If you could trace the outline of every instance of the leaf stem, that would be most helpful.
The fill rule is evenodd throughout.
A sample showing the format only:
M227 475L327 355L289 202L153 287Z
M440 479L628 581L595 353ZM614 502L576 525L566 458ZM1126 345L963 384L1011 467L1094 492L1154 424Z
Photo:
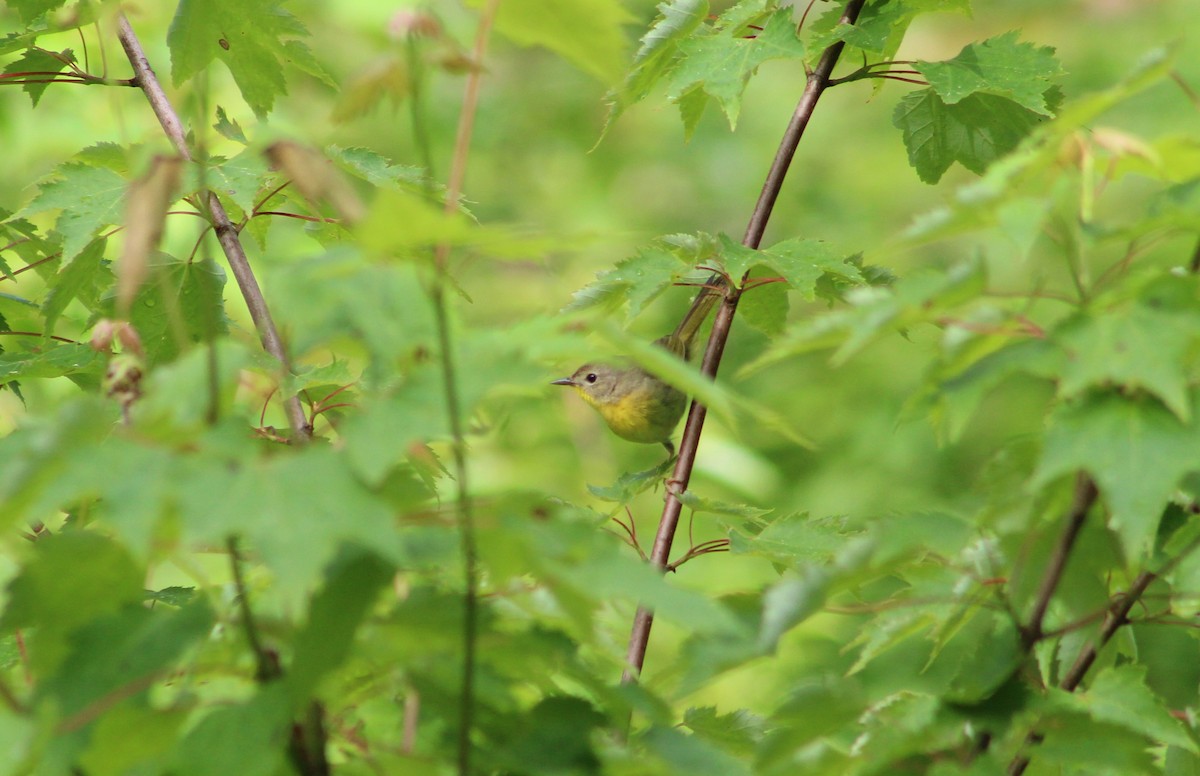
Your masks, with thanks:
M838 41L825 50L815 69L807 77L806 86L783 136L748 224L742 244L756 250L761 243L767 224L799 142L821 95L829 83L831 74L844 48L844 42ZM661 570L668 569L671 546L682 508L679 493L685 490L690 479L706 414L706 406L692 400L677 458L651 554L651 562ZM710 379L715 379L741 292L731 284L724 289L725 297L717 312L701 365L701 373ZM633 683L642 671L654 614L648 607L639 606L633 622L622 679L623 683ZM866 0L850 0L845 6L840 23L853 25Z
M209 190L204 198L215 231L266 351L278 361L285 375L291 373L290 361L239 237L237 228L230 220L218 197ZM143 90L164 132L185 160L193 160L181 122L152 69L138 38L125 15L118 16L118 37L135 72L134 82ZM310 438L312 431L297 395L293 395L284 400L284 409L295 441L302 443Z

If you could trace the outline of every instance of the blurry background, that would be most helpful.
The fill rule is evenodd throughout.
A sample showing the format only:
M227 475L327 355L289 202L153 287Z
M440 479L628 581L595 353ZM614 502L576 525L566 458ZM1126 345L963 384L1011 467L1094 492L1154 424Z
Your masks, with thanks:
M525 49L493 36L465 191L472 211L484 223L509 222L581 247L522 261L467 261L453 267L471 302L461 313L472 325L501 328L557 313L579 288L654 236L676 232L723 232L740 239L778 140L805 82L795 62L768 62L749 84L736 133L712 105L687 143L676 110L659 95L629 109L601 140L607 86L543 49ZM822 353L790 361L736 382L737 388L786 416L816 442L817 450L800 449L768 428L728 428L710 416L692 488L703 495L782 510L868 519L935 505L969 510L978 473L1001 445L1040 421L1047 388L1018 380L1004 384L955 443L940 447L930 423L903 412L934 352L939 332L930 328L892 337L835 370ZM996 286L1020 290L1060 281L1059 268L1041 264L1036 249L1025 259L1000 234L992 245L944 243L922 252L885 256L878 247L973 177L957 167L936 188L919 182L890 117L907 84L861 82L829 90L804 137L763 244L798 236L822 239L904 276L976 255L986 257ZM1024 41L1055 47L1066 72L1062 85L1068 100L1118 81L1149 49L1170 44L1195 49L1200 7L1194 0L1010 0L978 3L974 16L922 16L907 36L901 57L935 60L953 57L964 44L1019 28ZM617 440L577 398L541 382L524 387L473 442L470 462L476 494L531 487L604 509L584 488L660 462L661 449ZM129 89L56 85L47 90L36 112L17 88L0 89L0 147L6 149L0 207L13 212L29 202L38 179L88 144L107 142L167 147L140 92ZM262 125L240 99L223 67L212 68L210 104L222 106L257 146L285 136L315 145L365 146L403 165L418 165L405 106L384 105L342 123L330 118L339 96L305 75L289 71L289 94ZM310 26L309 46L339 82L346 83L399 50L387 27L402 3L367 0L310 0L287 5ZM1181 89L1164 83L1105 116L1105 125L1152 138L1197 125L1200 114ZM173 4L142 3L128 11L154 65L184 115L196 116L195 94L171 90L166 35ZM428 92L437 178L445 179L464 79L438 74ZM271 300L272 278L288 271L289 263L324 250L295 222L272 223L269 252L251 256ZM767 566L724 557L688 564L679 575L685 583L726 591L754 586L775 573ZM632 325L649 340L670 330L691 296L687 289L673 289ZM470 49L475 13L455 2L425 3L463 49ZM760 334L736 323L721 374L731 376L767 344ZM653 0L630 1L629 52L655 13ZM165 248L185 256L196 236L192 218L173 222ZM634 511L644 537L652 535L661 494L649 494ZM28 272L0 290L40 301L39 280ZM0 433L17 421L24 410L9 392L0 393ZM76 388L62 382L25 388L31 405ZM1177 60L1183 80L1200 91L1200 61L1185 54ZM545 382L568 373L590 353L546 364ZM226 288L229 314L249 330L243 304L231 282ZM233 156L241 148L207 131L212 153ZM117 77L128 75L111 39L106 57ZM79 48L73 33L40 41L44 46ZM1138 195L1136 179L1108 205ZM61 325L83 333L81 310ZM4 30L17 28L11 10L0 10ZM813 311L793 302L793 319ZM666 629L653 648L670 649Z

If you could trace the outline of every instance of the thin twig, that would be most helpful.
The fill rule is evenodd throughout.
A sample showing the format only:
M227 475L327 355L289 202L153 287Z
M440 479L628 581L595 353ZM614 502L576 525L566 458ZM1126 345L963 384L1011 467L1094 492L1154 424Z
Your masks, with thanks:
M205 198L207 207L215 231L266 351L278 361L284 373L291 373L290 362L282 341L238 235L238 231L232 223L218 197L209 190ZM118 37L135 72L135 83L142 88L162 128L183 158L190 161L192 157L181 122L155 75L136 35L126 16L121 13L118 18ZM312 434L298 397L294 395L284 400L284 408L295 441L304 443Z
M799 142L844 47L840 40L825 50L815 69L808 75L806 86L781 141L748 224L742 245L756 250L761 243L765 229ZM706 406L692 400L666 500L651 554L651 561L661 570L667 569L674 535L682 508L679 493L686 489L691 475L706 414ZM710 379L715 378L741 292L731 284L724 289L725 299L718 309L701 366L701 373ZM622 679L623 684L633 682L642 671L654 614L648 607L639 606L633 622ZM866 0L849 0L841 17L841 24L853 24Z
M256 678L260 683L279 678L281 671L277 656L266 649L262 643L249 601L247 589L242 569L237 539L231 536L226 541L235 589L242 616L242 625L246 638L256 662Z
M463 661L457 737L457 768L460 776L469 776L471 769L471 734L474 724L476 658L478 622L478 551L475 522L469 492L465 441L455 363L453 357L446 290L448 282L447 260L451 246L444 242L437 245L434 252L435 279L429 292L434 310L447 414L451 432L456 489L456 508L464 575ZM456 212L465 176L483 69L477 66L471 69L467 77L445 195L444 210L448 214ZM420 93L418 85L410 97L414 137L427 164L426 193L432 199L432 155L419 104ZM476 65L483 63L499 0L490 0L481 13L472 55ZM415 61L414 44L410 38L410 56Z
M1066 564L1088 512L1099 496L1095 483L1089 475L1082 471L1077 474L1073 500L1065 519L1066 524L1050 558L1035 600L1034 608L1028 623L1022 629L1022 639L1027 650L1042 638L1044 618L1065 569Z

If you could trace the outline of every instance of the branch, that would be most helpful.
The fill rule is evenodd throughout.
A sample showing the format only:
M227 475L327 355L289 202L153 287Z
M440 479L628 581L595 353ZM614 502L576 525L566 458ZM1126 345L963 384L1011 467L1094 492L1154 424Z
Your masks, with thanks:
M1052 554L1036 598L1034 608L1029 621L1021 630L1023 644L1027 650L1044 636L1043 625L1046 612L1060 581L1071 551L1088 512L1099 496L1095 483L1090 476L1081 471L1077 475L1073 501L1065 520L1066 526Z
M441 242L434 249L435 280L429 292L434 310L446 406L452 439L457 520L460 535L464 580L463 658L457 741L457 769L460 776L471 774L471 733L474 726L474 695L478 622L478 550L475 522L469 495L465 440L455 363L453 357L446 290L448 279L449 243ZM483 67L471 67L467 77L443 206L444 212L450 214L457 212L464 179L478 103ZM425 187L427 197L433 199L432 152L418 101L421 96L419 78L414 77L411 98L411 116L415 141L426 165ZM492 27L500 0L490 0L481 13L471 56L477 65L484 60ZM408 48L410 64L416 64L415 32L409 32ZM405 722L407 740L409 719L406 713Z
M300 720L293 722L289 740L289 753L298 772L303 776L328 776L331 772L325 752L327 738L323 720L324 713L320 703L314 700L308 706ZM235 589L242 614L242 623L246 637L256 661L256 671L255 678L258 684L264 685L282 678L283 672L277 652L264 647L250 606L248 592L242 571L237 539L231 535L226 541Z
M826 49L813 72L808 75L806 86L781 141L748 224L742 243L746 248L759 248L768 221L799 142L844 47L844 42L838 41ZM677 495L688 487L706 414L706 406L692 400L678 455L650 559L662 571L668 567L671 546L683 506ZM731 286L725 287L725 298L717 312L701 366L701 373L710 379L715 379L742 289ZM628 647L622 683L632 683L642 671L654 612L640 605L635 616ZM839 23L853 24L866 0L849 0Z
M286 374L291 372L289 359L237 232L217 196L209 190L204 198L217 236L262 341L265 350L277 360ZM118 37L135 73L134 82L143 90L164 132L184 159L191 161L192 157L181 122L155 75L137 37L126 16L122 13L119 17ZM284 400L284 406L294 441L303 442L311 437L311 429L298 397L294 395Z

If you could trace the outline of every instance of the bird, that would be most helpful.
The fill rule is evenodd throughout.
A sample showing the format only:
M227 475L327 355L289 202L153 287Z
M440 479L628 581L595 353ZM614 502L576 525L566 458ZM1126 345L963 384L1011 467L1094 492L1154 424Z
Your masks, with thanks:
M612 431L619 437L632 442L663 445L672 458L675 451L671 437L687 405L687 396L681 391L637 365L620 366L590 361L579 367L569 377L553 380L550 384L574 388L585 402L597 410ZM690 359L693 345L700 327L715 304L723 295L722 289L727 282L722 274L716 273L704 284L675 330L659 339L654 343L685 361Z

